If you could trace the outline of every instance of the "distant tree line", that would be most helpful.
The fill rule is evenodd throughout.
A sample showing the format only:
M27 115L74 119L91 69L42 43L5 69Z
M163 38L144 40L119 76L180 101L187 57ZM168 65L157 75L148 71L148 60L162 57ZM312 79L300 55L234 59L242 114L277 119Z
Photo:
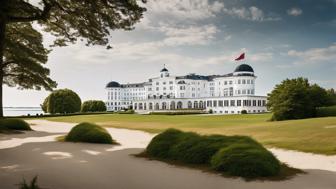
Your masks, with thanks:
M276 85L272 92L268 96L268 107L273 113L272 120L278 121L281 120L300 119L304 118L317 117L317 108L329 106L336 105L336 94L334 89L325 89L316 84L310 84L307 78L298 77L294 79L287 79Z

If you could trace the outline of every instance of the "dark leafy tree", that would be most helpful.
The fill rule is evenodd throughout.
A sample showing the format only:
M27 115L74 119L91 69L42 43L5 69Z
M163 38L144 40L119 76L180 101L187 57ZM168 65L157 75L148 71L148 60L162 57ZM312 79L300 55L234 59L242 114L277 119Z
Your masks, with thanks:
M47 113L55 114L58 113L64 114L71 113L75 113L80 111L81 107L81 100L79 96L73 91L69 89L59 89L61 90L56 90L51 93L44 101L42 105L42 110L43 110Z
M295 79L288 79L284 80L281 84L276 85L274 89L268 96L268 107L273 113L272 120L280 120L299 119L313 117L316 115L316 108L318 107L331 105L328 95L327 91L316 84L310 85L307 79L303 78L297 78Z
M1 0L0 3L0 117L3 117L2 102L2 88L3 84L13 87L18 86L19 89L42 89L50 90L56 87L56 82L49 78L49 70L43 66L47 61L47 56L50 51L43 46L41 33L32 27L33 22L38 23L44 31L56 36L53 46L65 46L69 44L74 43L78 40L86 41L86 45L106 45L107 49L113 48L109 44L109 40L110 32L118 29L131 30L134 26L142 17L145 10L136 0L97 0L93 1L83 0L40 0L34 5L33 1L21 0Z
M84 102L83 103L81 109L82 112L103 112L107 110L106 106L104 102L100 100L89 100Z
M332 105L336 105L336 93L334 89L332 88L328 90L327 89L327 94L329 99L329 103Z

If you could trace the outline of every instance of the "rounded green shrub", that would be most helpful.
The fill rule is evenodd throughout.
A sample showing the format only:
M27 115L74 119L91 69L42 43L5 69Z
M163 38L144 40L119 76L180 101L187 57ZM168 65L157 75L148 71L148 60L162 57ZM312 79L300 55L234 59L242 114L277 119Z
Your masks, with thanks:
M104 102L99 100L90 100L83 102L83 103L81 107L81 112L103 112L107 110L106 106Z
M77 125L71 129L71 130L65 138L65 141L78 142L98 143L113 144L114 142L111 136L107 131L106 129L100 126L90 123L84 122Z
M149 144L146 149L146 153L150 156L158 158L169 159L170 157L170 151L173 146L178 143L179 140L181 136L181 135L185 134L183 132L175 129L167 129L167 130L159 134L153 138Z
M247 114L248 113L247 110L243 110L242 109L241 114Z
M69 89L59 89L61 90L56 90L54 91L46 98L41 106L43 111L47 113L55 114L56 113L71 113L80 112L81 108L81 100L79 96L73 91Z
M263 147L254 145L246 144L234 144L227 147L221 149L212 157L211 162L211 167L216 170L230 175L236 176L240 176L248 178L265 177L270 176L274 176L279 174L281 165L274 155Z
M0 119L0 126L2 129L19 130L32 130L29 124L23 120L22 119L10 118L8 119Z

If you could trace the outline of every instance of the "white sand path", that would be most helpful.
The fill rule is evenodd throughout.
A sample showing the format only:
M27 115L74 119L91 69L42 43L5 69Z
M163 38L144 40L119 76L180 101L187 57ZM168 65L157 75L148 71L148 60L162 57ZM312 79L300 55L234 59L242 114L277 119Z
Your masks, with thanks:
M336 155L331 156L321 155L281 149L275 148L268 149L282 162L287 164L292 167L302 169L315 169L331 171L336 172ZM27 143L40 142L48 142L55 141L55 138L61 135L55 135L55 133L67 133L76 124L72 123L53 122L44 120L31 120L27 121L33 126L31 127L36 131L40 131L50 133L52 133L52 135L41 137L13 138L6 140L0 140L0 149L11 148ZM110 128L106 128L112 136L120 145L116 146L106 149L106 151L112 151L133 148L145 148L151 140L155 135L141 131L125 129ZM92 152L86 152L89 153L94 153Z

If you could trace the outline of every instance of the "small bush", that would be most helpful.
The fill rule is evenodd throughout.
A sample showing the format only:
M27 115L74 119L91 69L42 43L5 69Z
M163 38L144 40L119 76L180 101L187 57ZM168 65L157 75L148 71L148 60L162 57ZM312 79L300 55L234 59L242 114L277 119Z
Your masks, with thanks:
M211 114L213 114L213 110L211 108L208 113Z
M330 106L328 107L323 107L317 108L317 113L316 111L317 117L325 117L332 116L336 116L336 106Z
M245 136L230 136L216 135L204 136L189 132L184 132L174 129L169 129L153 138L146 150L147 155L158 159L169 160L174 160L183 163L209 166L215 170L235 176L240 176L250 178L259 177L274 176L280 172L280 162L268 151L261 144L249 137Z
M29 125L28 123L21 119L11 118L7 119L0 119L0 126L2 129L19 130L32 130Z
M241 114L247 114L247 110L243 110L242 109Z
M81 107L81 112L102 112L106 111L106 106L104 102L99 100L91 100L83 102L82 106Z
M111 136L107 131L107 130L100 126L90 123L85 122L77 125L71 129L71 130L65 138L65 141L78 142L98 143L113 144L114 142Z
M146 153L150 156L157 158L168 159L170 158L170 151L173 146L178 143L178 141L183 133L184 132L174 129L169 129L159 134L153 138L149 144L146 149Z
M273 154L268 151L264 148L259 146L247 144L233 144L233 145L223 148L214 155L211 160L211 167L216 170L230 175L236 176L240 176L248 178L265 177L270 176L274 176L279 174L281 165L279 161L275 158Z

